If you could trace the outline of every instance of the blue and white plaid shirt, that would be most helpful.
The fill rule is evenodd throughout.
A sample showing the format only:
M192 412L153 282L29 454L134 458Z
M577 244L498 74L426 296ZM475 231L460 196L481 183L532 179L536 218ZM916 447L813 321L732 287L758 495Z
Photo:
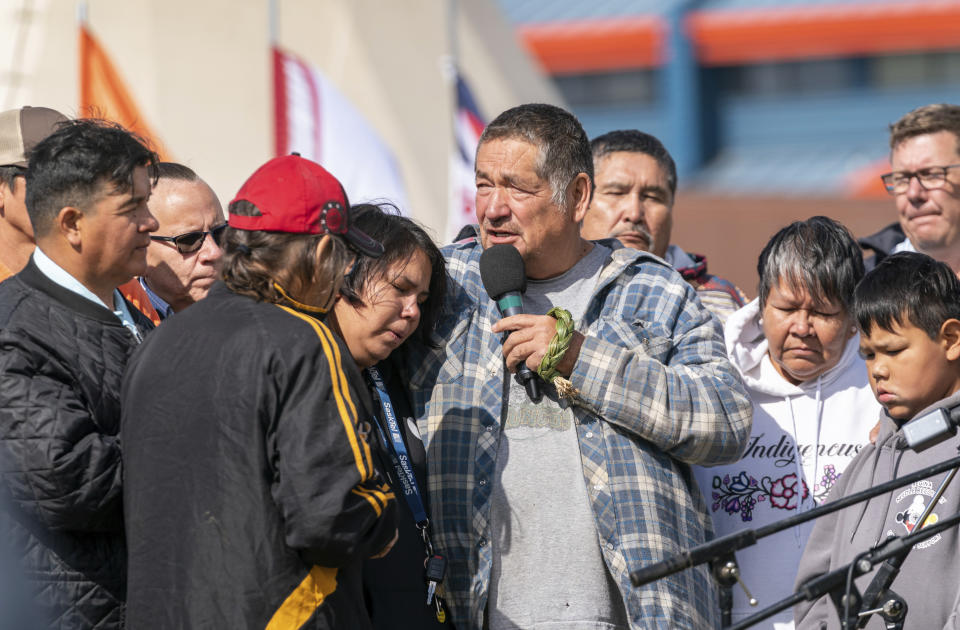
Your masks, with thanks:
M633 628L710 628L720 626L715 587L704 565L635 589L628 573L708 540L712 533L708 512L688 464L713 465L738 460L750 433L752 413L741 379L726 357L721 330L686 282L661 259L633 249L619 248L606 263L582 320L576 323L585 340L570 378L583 402L575 411L583 471L604 559L621 592ZM474 239L444 248L451 285L437 331L436 348L413 348L409 357L416 412L427 452L434 544L450 561L445 588L454 623L461 629L483 627L491 565L489 512L504 400L508 397L500 336L490 329L501 316L481 284L478 262L482 248ZM545 579L575 580L578 576L545 576Z

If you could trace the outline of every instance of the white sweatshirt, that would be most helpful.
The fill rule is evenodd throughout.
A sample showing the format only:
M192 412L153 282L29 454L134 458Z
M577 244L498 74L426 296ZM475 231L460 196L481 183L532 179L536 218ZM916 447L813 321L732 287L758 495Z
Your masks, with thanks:
M752 433L742 459L734 464L707 468L692 467L704 495L718 537L748 528L755 529L820 505L848 463L869 440L869 432L876 422L880 408L869 387L865 365L858 355L859 336L849 339L838 364L818 377L793 386L778 373L768 355L768 344L761 329L759 302L754 300L729 317L724 330L728 355L743 378L754 407ZM734 623L792 594L798 564L813 522L771 535L736 554L743 580L759 603L756 608L750 607L740 586L734 586ZM794 628L791 609L754 627L785 630ZM799 463L795 455L798 443L801 456Z

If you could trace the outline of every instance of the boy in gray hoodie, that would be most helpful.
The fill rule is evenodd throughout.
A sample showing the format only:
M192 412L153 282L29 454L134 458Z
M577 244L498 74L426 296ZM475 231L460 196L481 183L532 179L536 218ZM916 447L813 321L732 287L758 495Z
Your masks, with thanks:
M960 282L948 266L922 254L904 253L888 257L857 286L853 311L861 332L860 353L866 363L871 387L882 407L880 431L875 444L866 446L852 461L833 488L829 500L848 495L958 455L959 439L951 438L919 454L908 449L901 428L907 421L935 409L960 405ZM940 474L818 519L799 563L797 586L811 578L849 564L857 555L892 535L903 537L922 525L917 520L945 475ZM955 527L915 544L890 588L904 598L909 608L904 629L960 628L960 537ZM840 629L840 621L830 598L825 596L814 602L801 602L794 609L797 630ZM960 512L960 479L950 485L925 523L931 524ZM855 580L858 588L863 594L873 577L872 572ZM884 628L883 619L874 614L866 628Z

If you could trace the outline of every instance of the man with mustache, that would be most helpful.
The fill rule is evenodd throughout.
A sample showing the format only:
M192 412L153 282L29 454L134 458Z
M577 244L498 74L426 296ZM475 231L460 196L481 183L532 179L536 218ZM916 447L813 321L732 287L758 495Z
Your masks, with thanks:
M126 552L123 530L122 477L119 433L121 380L128 358L152 324L121 296L115 287L144 272L151 232L158 227L147 206L157 156L138 139L120 126L102 121L86 119L64 122L29 153L25 203L37 245L24 269L0 284L0 484L7 508L0 516L0 533L13 547L34 590L39 609L54 628L123 628Z
M483 131L476 155L477 213L480 235L444 248L450 287L431 343L412 348L408 361L414 408L427 453L434 547L448 562L443 586L454 626L460 629L670 628L680 630L718 626L716 589L704 565L638 588L630 585L629 572L710 538L710 518L689 466L736 461L750 433L750 408L741 380L725 355L719 323L700 305L692 288L662 260L643 251L584 240L579 229L593 189L593 163L588 138L574 115L550 104L526 104L504 111ZM515 249L523 261L525 314L502 317L480 278L480 254L496 246ZM532 396L511 376L522 362L541 379L543 397ZM503 274L520 271L506 264Z
M222 207L212 188L187 166L171 162L160 162L157 171L157 181L152 190L149 207L159 224L157 232L151 235L151 243L147 251L147 269L139 280L158 316L156 323L204 298L219 273L221 255L220 240L226 227ZM121 287L128 299L135 300L126 291L135 281Z
M666 260L696 289L702 303L724 323L728 315L745 304L745 296L737 287L727 280L708 274L706 257L698 254L690 254L670 242L673 208L677 184L677 174L673 158L657 138L637 130L618 130L599 136L591 142L594 164L596 188L588 211L583 220L582 235L587 239L617 238L624 246L650 252Z
M861 246L875 254L867 262L868 270L889 254L905 251L919 251L947 264L956 273L960 273L960 106L949 104L933 104L920 107L906 114L890 126L891 171L881 178L887 191L894 199L899 221L860 241Z

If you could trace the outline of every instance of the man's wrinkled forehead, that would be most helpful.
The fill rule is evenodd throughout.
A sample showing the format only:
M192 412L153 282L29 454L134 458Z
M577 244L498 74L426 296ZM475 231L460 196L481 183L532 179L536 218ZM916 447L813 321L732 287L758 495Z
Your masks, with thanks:
M923 136L931 136L940 133L950 134L953 138L954 142L953 151L960 158L960 135L949 129L936 129L938 130L918 132L911 134L906 134L898 138L891 138L891 148L889 158L892 164L894 155L903 146L909 142Z
M525 143L531 147L535 152L534 169L537 175L542 178L544 177L545 157L542 143L533 138L523 134L514 132L510 133L494 134L488 137L483 138L482 142L478 144L476 155L478 157L483 146L495 141L513 141Z
M154 185L150 201L150 210L160 224L162 230L170 226L183 226L198 230L202 226L223 222L224 217L221 203L212 189L207 183L199 179L193 181L171 178L162 178Z
M595 170L595 177L599 186L601 179L605 183L625 183L629 180L638 179L649 184L645 188L659 190L666 194L672 196L668 171L651 154L641 151L614 151L595 158L594 162Z

